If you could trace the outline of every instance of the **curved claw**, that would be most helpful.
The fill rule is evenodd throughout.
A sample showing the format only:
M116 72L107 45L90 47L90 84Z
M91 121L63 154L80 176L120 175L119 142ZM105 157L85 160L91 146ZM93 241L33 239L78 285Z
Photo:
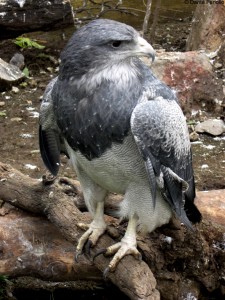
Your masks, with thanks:
M106 267L103 273L103 277L105 281L107 278L108 272L109 274L110 268L108 267Z
M105 254L107 250L108 249L100 249L100 251L99 249L93 257L92 260L94 263L95 258L102 254Z
M86 255L90 256L90 250L93 245L93 242L91 240L87 240L86 244L85 242L84 250L85 254L88 254Z
M77 251L75 255L75 259L76 263L78 263L78 259L79 257L82 253L82 251Z

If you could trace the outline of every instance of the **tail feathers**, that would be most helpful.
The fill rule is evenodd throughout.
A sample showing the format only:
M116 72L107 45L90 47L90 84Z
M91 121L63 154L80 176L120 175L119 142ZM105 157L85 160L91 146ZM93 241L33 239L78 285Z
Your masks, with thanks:
M189 229L193 230L193 226L192 226L191 222L195 223L201 221L201 215L194 203L185 197L185 194L188 190L189 186L186 181L181 178L171 170L165 167L162 167L163 176L164 180L164 196L167 201L175 212L177 216Z
M50 129L44 130L43 131L41 126L39 126L39 142L40 150L43 161L45 165L51 173L55 176L56 176L59 170L60 164L60 153L59 142L59 138L54 130Z
M180 220L185 226L186 224L186 227L192 231L194 231L194 229L192 225L192 224L187 216L187 215L184 209L183 210L182 208L181 213L180 215L176 214Z
M195 190L195 186L194 179L193 177L189 180L188 185L189 183L189 188L185 193L185 203L184 208L189 219L192 223L198 223L201 221L202 217L200 212L194 203L195 197L196 197Z
M186 199L185 203L184 208L188 217L191 222L195 224L195 223L199 223L202 219L202 216L200 212L194 203L195 202L188 201L186 198L185 201Z

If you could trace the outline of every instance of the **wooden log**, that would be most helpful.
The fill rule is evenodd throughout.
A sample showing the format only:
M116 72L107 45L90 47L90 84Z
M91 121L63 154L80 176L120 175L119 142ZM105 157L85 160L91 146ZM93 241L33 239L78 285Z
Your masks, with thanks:
M21 208L34 213L45 214L49 220L59 228L64 237L73 243L77 241L82 232L77 223L82 222L87 223L91 221L89 215L81 213L74 204L57 184L44 186L39 180L29 178L18 171L9 166L4 164L0 164L0 199L9 203L16 207ZM156 281L151 271L145 262L140 262L131 256L126 256L119 264L115 272L108 274L108 278L132 299L153 299L153 294L155 299L159 299L159 292L155 289ZM105 248L114 243L113 239L105 234L99 241L91 254L95 251ZM102 273L109 264L109 258L100 255L95 261L96 266ZM118 222L114 219L109 217L105 219L112 224ZM143 279L143 274L145 275Z
M88 257L82 256L77 264L73 261L75 244L82 232L77 226L78 222L90 222L90 215L86 212L82 212L73 204L77 202L84 211L83 199L78 183L64 178L52 181L46 180L42 182L24 175L8 165L0 163L0 199L8 203L1 208L0 227L0 274L8 274L15 277L27 275L53 281L77 280L80 275L84 281L91 278L97 282L101 281L101 275L109 262L109 258L102 256L97 257L93 265ZM131 299L159 299L159 290L163 299L186 299L190 294L197 299L201 296L201 291L208 292L208 298L213 291L221 291L218 297L224 295L223 275L225 271L224 227L212 211L217 211L218 204L220 208L219 216L224 215L224 191L217 193L217 197L212 197L215 191L211 191L211 198L205 196L206 192L198 192L198 205L204 217L211 215L212 223L205 219L201 224L195 227L195 232L188 232L185 227L174 223L158 229L146 236L138 235L138 247L143 257L143 261L139 262L132 256L125 257L119 264L115 272L108 274L108 279L120 288ZM106 216L106 221L114 230L114 239L105 233L91 252L91 256L99 250L113 244L123 236L125 229L115 218ZM110 195L106 206L112 209L111 198L115 204L121 200L120 196ZM204 207L212 206L208 199L214 198L214 208L204 213ZM14 210L9 204L19 208ZM46 221L44 215L53 223ZM36 215L30 213L34 211Z
M91 280L98 281L102 281L102 273L84 256L81 257L78 263L74 263L74 257L75 245L64 238L57 228L45 218L41 216L36 216L15 208L10 205L0 208L0 250L2 254L0 262L0 273L15 277L26 276L34 276L45 280L62 281L67 281L71 280L76 281L80 280L87 281Z
M74 24L73 14L73 10L69 0L51 0L47 1L43 0L0 0L0 38L4 38L12 36L17 36L22 33L31 31L40 30L47 30L55 28L62 28L66 26Z

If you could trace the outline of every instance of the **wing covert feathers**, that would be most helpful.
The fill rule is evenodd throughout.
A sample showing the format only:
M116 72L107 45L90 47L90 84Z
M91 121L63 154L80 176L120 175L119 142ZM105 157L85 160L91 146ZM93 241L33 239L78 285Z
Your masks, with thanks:
M185 212L185 208L189 206L189 215L196 214L194 218L190 217L190 220L199 222L201 216L194 204L195 192L191 152L188 132L185 118L177 102L172 100L167 100L161 97L158 97L153 100L142 102L137 105L134 110L131 117L131 130L138 148L144 159L145 165L152 191L153 204L156 200L156 187L159 188L164 198L170 205L182 222L192 230L192 226ZM184 202L188 202L187 206Z

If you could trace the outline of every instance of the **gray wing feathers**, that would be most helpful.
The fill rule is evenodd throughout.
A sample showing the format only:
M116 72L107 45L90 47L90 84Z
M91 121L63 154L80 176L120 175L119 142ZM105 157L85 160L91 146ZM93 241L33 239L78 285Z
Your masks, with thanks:
M184 204L185 200L184 193L190 188L187 182L191 181L193 176L189 137L185 119L180 107L175 100L167 100L161 97L158 97L151 101L145 101L138 104L134 110L131 117L131 130L138 148L144 159L147 173L152 190L153 201L155 201L156 195L156 186L160 189L163 196L169 203L178 216L187 226L191 227L191 223L188 219L184 210ZM194 198L194 191L191 191L192 195Z
M56 123L54 119L53 107L52 92L54 86L58 78L57 76L56 78L52 79L48 85L47 86L43 95L40 111L39 123L42 127L43 131L44 130L55 127L56 125Z
M64 145L63 140L61 136L60 131L55 120L53 110L52 91L55 84L57 80L57 76L49 83L45 91L40 109L39 130L39 145L42 158L46 166L53 175L56 176L58 172L60 164L60 152L64 152Z

